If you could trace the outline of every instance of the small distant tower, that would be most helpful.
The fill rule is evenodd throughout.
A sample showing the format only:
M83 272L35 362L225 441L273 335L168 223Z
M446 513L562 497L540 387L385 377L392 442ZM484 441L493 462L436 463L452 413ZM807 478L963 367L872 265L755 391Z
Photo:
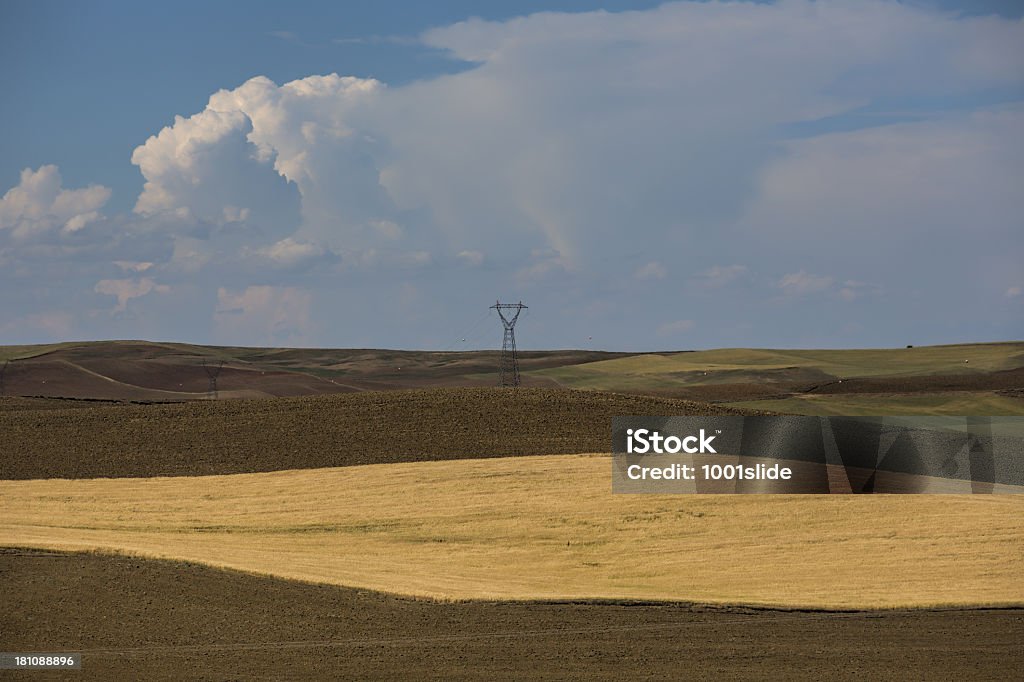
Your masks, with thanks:
M516 304L501 304L499 299L491 308L496 310L503 324L504 331L502 351L500 361L500 386L518 387L520 383L520 378L514 331L515 324L522 310L528 308L520 302Z
M217 380L224 363L222 360L216 366L210 365L203 359L203 366L208 376L208 399L216 400L218 396Z

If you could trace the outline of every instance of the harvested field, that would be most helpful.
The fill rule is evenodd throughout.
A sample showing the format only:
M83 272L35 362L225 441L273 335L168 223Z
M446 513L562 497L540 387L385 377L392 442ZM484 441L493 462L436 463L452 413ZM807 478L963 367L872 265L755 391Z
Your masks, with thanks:
M395 464L226 476L149 479L0 481L0 545L64 549L100 549L186 560L288 578L441 599L636 599L807 608L878 608L1024 605L1024 496L611 495L609 456L572 455Z
M25 401L0 399L0 425L5 451L0 464L1 479L179 476L237 473L406 461L604 451L609 449L611 416L635 414L749 414L755 412L688 401L576 391L522 388L514 390L465 388L356 393L267 400L199 402L158 405L107 405L69 409L25 409Z
M656 679L687 677L821 679L883 679L912 670L915 677L1005 679L1007 672L1024 666L1024 610L1001 610L823 613L794 613L737 609L709 610L682 605L433 603L347 589L296 583L181 563L99 555L0 551L0 570L8 595L0 624L5 648L12 650L45 649L84 652L84 668L74 679L226 679L276 677L303 679L504 679L617 680L636 675ZM58 674L39 672L31 679L56 679Z

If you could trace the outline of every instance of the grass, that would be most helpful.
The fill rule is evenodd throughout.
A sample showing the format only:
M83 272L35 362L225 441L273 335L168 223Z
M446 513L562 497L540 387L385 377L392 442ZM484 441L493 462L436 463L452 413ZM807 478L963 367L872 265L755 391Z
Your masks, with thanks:
M814 394L794 395L785 399L744 401L727 403L732 407L819 416L934 415L1024 416L1024 400L1003 396L988 392L950 392L941 393L890 395L858 394Z
M820 608L855 608L1024 604L1024 496L696 496L612 495L608 457L595 454L411 463L224 476L176 478L0 481L0 545L64 549L92 549L185 560L287 578L441 599L614 599L665 600Z
M893 376L900 377L976 373L1024 367L1024 342L1006 343L972 344L893 349L811 350L724 349L668 354L650 354L533 371L532 375L547 377L569 387L603 390L665 389L698 383L756 381L763 380L766 374L777 373L780 379L785 379L787 370L812 370L840 378Z
M23 360L40 356L55 351L76 346L77 344L73 342L60 343L35 345L14 345L0 346L0 362Z

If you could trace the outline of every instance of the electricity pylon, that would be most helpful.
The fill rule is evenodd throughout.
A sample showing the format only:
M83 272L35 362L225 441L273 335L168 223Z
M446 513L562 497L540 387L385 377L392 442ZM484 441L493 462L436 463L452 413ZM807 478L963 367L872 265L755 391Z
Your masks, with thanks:
M514 331L515 324L522 310L528 308L520 302L516 304L501 304L499 300L492 308L496 309L503 324L504 331L502 351L500 361L500 387L508 386L515 387L520 385L520 378ZM508 317L504 311L509 311Z
M208 376L208 398L216 400L218 396L217 380L224 362L220 361L216 367L207 364L205 360L203 360L203 366Z

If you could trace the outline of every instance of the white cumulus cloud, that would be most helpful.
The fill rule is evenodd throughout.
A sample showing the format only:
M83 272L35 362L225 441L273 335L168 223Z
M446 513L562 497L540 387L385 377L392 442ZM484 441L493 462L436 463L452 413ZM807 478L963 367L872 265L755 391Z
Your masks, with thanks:
M147 181L135 209L145 215L185 208L198 218L215 223L246 222L263 231L291 234L301 225L304 235L340 249L362 247L376 235L394 239L398 225L388 222L388 201L377 180L378 173L369 153L374 144L365 132L352 129L347 119L374 102L382 86L377 80L331 75L306 77L279 86L264 76L254 77L237 88L213 93L205 110L188 117L180 117L134 151L132 159Z
M632 247L636 216L643 216L645 237L654 241L671 238L684 245L715 241L721 228L740 218L740 227L796 231L813 219L821 230L836 231L862 213L855 209L826 224L827 210L871 189L884 195L876 212L917 205L916 225L939 212L917 196L952 183L946 203L984 204L969 184L994 183L983 195L999 192L1013 172L990 173L1001 152L970 131L971 120L910 124L904 129L784 141L779 127L851 113L881 97L967 95L985 88L1024 86L1024 75L1006 65L1020 60L1024 24L985 17L957 17L917 7L873 0L857 3L794 0L777 4L681 2L637 12L542 13L507 21L467 21L425 32L420 41L470 63L464 71L389 89L374 79L329 74L310 76L279 85L262 75L213 94L203 111L176 120L137 149L132 157L147 181L136 207L141 214L187 209L196 220L214 224L244 222L264 235L320 244L357 262L381 248L432 251L441 239L455 252L557 251L561 270L573 273L603 266L611 254ZM896 162L877 175L875 159L884 148ZM737 275L724 270L704 280L713 289ZM1003 152L1000 158L1016 169L1020 156ZM995 133L1005 138L1017 124L1009 121ZM552 262L520 269L552 271Z
M0 230L9 229L15 238L26 238L57 229L67 234L79 231L89 223L101 218L99 211L107 202L111 194L111 189L98 185L93 185L80 189L64 189L58 167L54 165L44 165L35 170L26 167L21 173L19 184L5 193L0 200Z

